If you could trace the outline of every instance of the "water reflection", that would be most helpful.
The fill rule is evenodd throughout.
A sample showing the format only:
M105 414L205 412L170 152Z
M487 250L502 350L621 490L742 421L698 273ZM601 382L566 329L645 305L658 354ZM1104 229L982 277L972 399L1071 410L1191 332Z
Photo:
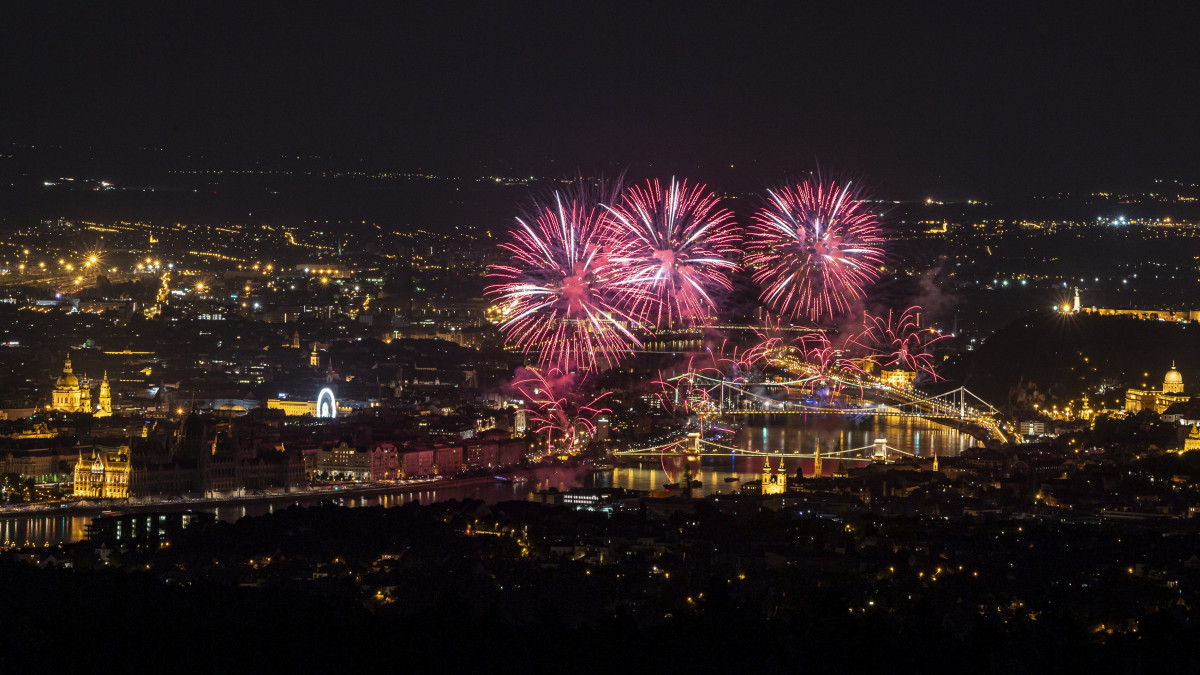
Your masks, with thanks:
M255 501L223 506L198 507L179 504L164 504L157 507L160 511L181 510L207 511L214 513L219 521L232 522L244 517L271 514L278 508L285 509L291 506L314 506L326 501L333 501L350 508L378 506L392 507L414 502L425 504L451 500L479 499L489 503L527 499L535 490L553 488L564 490L579 486L581 470L545 469L532 472L527 482L503 482L488 479L466 483L448 483L413 491L404 491L365 495L352 494L341 498L334 492L282 498L269 501ZM34 515L0 518L0 541L22 545L53 545L78 541L84 538L93 515Z
M813 454L819 446L823 456L822 473L827 476L838 470L840 462L846 469L867 465L875 439L884 438L888 446L922 458L956 456L966 449L982 445L968 434L926 420L864 416L860 419L819 415L788 415L782 425L749 425L741 428L734 437L733 446L758 452L780 453L770 457L712 456L690 461L678 455L664 456L655 461L617 468L590 476L587 483L593 486L613 486L639 490L663 490L663 485L678 482L686 463L694 479L701 481L702 487L692 493L698 495L738 491L741 480L756 480L762 476L765 464L769 462L772 471L794 476L799 472L809 477L814 474L813 459L786 455Z
M76 516L44 515L13 519L0 519L0 541L10 545L54 545L76 541L83 538L90 519Z

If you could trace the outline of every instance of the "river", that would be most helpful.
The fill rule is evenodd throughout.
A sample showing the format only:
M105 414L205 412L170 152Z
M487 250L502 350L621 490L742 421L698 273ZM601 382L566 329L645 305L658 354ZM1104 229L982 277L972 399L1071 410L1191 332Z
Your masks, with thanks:
M883 438L889 447L923 458L957 456L967 449L981 445L975 438L961 431L926 420L913 418L864 416L860 419L815 415L787 415L783 424L747 425L737 430L729 446L750 451L785 454L782 460L786 474L793 475L800 470L810 477L813 472L813 460L785 456L789 454L813 454L819 443L823 457L822 474L830 476L837 468L839 459L831 456L833 452L871 447L876 439ZM617 467L606 474L595 474L586 481L591 486L613 486L641 490L661 490L664 484L676 482L685 462L689 465L694 480L700 480L703 486L692 494L701 495L737 491L741 479L755 480L761 477L766 457L749 457L711 456L693 460L674 455ZM849 458L865 456L862 451L845 454L844 464L848 468L863 466L870 460ZM781 456L769 457L772 469L778 470Z
M553 487L562 490L580 486L595 487L613 486L641 490L660 490L665 483L676 482L686 458L670 457L589 473L576 469L547 468L523 472L529 479L520 483L475 479L371 490L365 494L353 491L342 493L308 493L264 499L245 499L197 504L171 503L134 508L159 511L192 510L214 512L221 521L233 522L243 517L262 515L293 505L309 506L333 499L348 507L397 506L415 501L424 504L450 500L479 499L489 503L527 499L535 492ZM876 438L886 438L889 446L920 457L955 456L979 443L964 432L921 419L869 417L861 420L789 415L783 424L743 426L733 437L732 446L756 451L811 454L819 442L823 456L823 473L830 474L837 468L838 459L828 458L828 453L843 449L853 449L871 445ZM65 513L8 513L0 514L0 541L7 545L54 545L82 540L95 512ZM753 480L761 476L765 457L708 457L689 462L694 479L702 481L702 488L694 493L699 495L737 491L739 483L726 478ZM813 460L786 456L782 461L789 476L801 469L811 476ZM846 467L863 466L867 460L846 460ZM770 457L771 467L778 468L780 457ZM129 508L114 507L120 513Z
M264 515L293 505L312 506L331 500L346 507L398 506L415 501L424 504L450 500L478 499L490 503L528 499L534 492L552 487L562 490L580 486L584 469L549 468L523 471L524 482L507 482L489 478L437 482L418 487L404 486L335 492L303 493L265 498L234 499L223 502L182 503L177 502L129 507L115 506L110 509L118 514L134 510L153 511L173 511L190 510L214 513L220 521L233 522L243 517ZM64 509L64 513L52 512L29 513L9 512L0 514L0 542L4 545L27 545L50 546L78 541L85 537L87 527L99 509Z

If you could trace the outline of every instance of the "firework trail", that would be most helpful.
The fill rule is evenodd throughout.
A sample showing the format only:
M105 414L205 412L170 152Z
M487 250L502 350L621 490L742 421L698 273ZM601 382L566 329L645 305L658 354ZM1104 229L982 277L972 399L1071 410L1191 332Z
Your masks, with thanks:
M557 368L552 368L544 372L534 369L526 369L512 384L528 402L527 420L535 433L546 434L548 448L555 452L573 453L578 450L585 437L596 431L595 418L612 411L600 405L613 392L605 392L588 401L581 393L583 382Z
M620 306L645 324L660 327L698 324L716 311L712 293L718 289L730 290L729 273L738 267L729 258L737 252L738 235L731 211L720 208L719 199L702 185L690 186L673 178L665 190L657 180L628 188L615 205L606 207L610 217L615 283L621 291Z
M826 384L835 392L839 392L848 384L860 383L869 375L861 365L865 359L856 352L860 345L860 336L849 333L841 335L836 345L825 333L811 333L803 336L798 342L797 349L807 367L805 387L815 391L815 387L820 384Z
M637 323L613 302L616 292L612 282L613 268L605 234L605 212L582 185L567 196L556 192L551 203L539 203L528 218L517 218L517 225L501 248L510 255L510 261L492 266L488 275L497 282L485 289L501 310L500 327L508 342L526 353L537 351L539 365L567 370L583 365L596 366L598 358L615 363L626 349L641 343L632 330ZM624 289L622 296L638 295L636 289Z
M859 338L859 342L872 353L872 359L882 367L892 367L927 373L935 379L940 379L935 370L931 347L945 337L931 328L921 329L918 319L921 308L913 305L897 315L890 308L886 318L866 315L865 320L867 329Z
M792 319L803 315L815 323L848 312L852 302L865 297L865 287L877 279L883 256L877 220L849 184L821 183L819 179L809 179L796 185L768 191L769 199L757 213L748 229L746 265L754 270L754 280L762 286L761 300Z

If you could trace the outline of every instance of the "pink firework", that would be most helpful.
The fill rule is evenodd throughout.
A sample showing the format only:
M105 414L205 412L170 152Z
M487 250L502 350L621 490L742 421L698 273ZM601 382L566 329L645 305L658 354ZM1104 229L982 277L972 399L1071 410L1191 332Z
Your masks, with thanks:
M604 211L582 187L568 197L555 192L553 203L537 204L530 218L519 218L509 240L500 247L510 255L510 261L493 266L488 274L498 282L485 289L500 309L500 327L508 341L526 353L537 351L539 363L568 370L579 365L596 365L598 358L614 363L629 347L641 344L630 328L636 324L614 301L616 291L611 278L613 269L606 245Z
M614 241L613 260L616 271L615 284L622 290L621 303L628 313L653 326L695 325L714 313L715 305L712 295L715 289L730 289L729 272L738 267L729 258L737 252L738 235L731 211L720 207L719 199L702 185L691 186L673 179L664 190L657 179L627 189L618 203L608 208Z
M748 253L745 263L754 270L754 280L762 286L761 300L781 313L792 318L804 315L814 322L848 313L852 302L865 297L865 287L877 279L883 254L877 220L849 184L822 183L814 178L795 185L768 192L769 200L755 215L747 234Z
M556 367L544 372L533 369L526 369L513 385L528 402L527 419L535 433L546 434L548 447L557 452L573 453L580 449L586 438L596 431L595 418L612 411L601 406L601 402L612 393L606 392L589 400L580 394L583 382L577 382L575 375L566 375Z
M809 333L800 339L797 346L807 367L807 385L811 387L822 382L833 386L834 390L840 391L842 387L859 383L866 373L862 366L863 359L854 352L859 345L859 336L852 334L841 335L836 345L825 333Z
M919 324L920 307L912 306L896 316L890 308L886 318L866 315L865 320L867 328L858 341L873 353L873 359L883 367L901 368L917 372L925 372L937 379L931 350L932 345L945 337L932 328L921 328Z

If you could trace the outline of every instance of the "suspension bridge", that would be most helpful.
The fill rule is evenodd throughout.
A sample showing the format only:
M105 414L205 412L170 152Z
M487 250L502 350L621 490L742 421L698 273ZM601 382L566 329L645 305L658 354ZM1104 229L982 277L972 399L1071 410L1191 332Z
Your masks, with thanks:
M732 380L692 371L669 378L664 382L673 389L674 404L683 406L703 419L716 420L763 415L834 415L852 417L914 418L931 420L961 430L983 440L1003 443L1009 441L995 408L964 387L932 396L909 386L897 386L861 372L818 371L801 362L793 362L790 369L802 376L792 380L752 382ZM888 446L882 438L868 446L805 454L754 451L727 446L701 438L698 433L685 438L651 447L616 452L614 456L635 458L669 454L690 455L778 456L811 459L864 459L876 461L890 461L898 456L914 456L910 453Z
M704 439L698 432L691 432L685 438L651 447L614 452L615 457L643 458L656 457L663 455L683 455L691 459L697 459L701 456L758 457L787 459L791 458L815 460L816 472L820 473L819 464L822 459L889 462L901 457L916 458L915 454L887 445L886 439L876 439L872 444L856 448L839 449L822 452L819 444L813 453L800 453L757 451L746 448L739 448Z

